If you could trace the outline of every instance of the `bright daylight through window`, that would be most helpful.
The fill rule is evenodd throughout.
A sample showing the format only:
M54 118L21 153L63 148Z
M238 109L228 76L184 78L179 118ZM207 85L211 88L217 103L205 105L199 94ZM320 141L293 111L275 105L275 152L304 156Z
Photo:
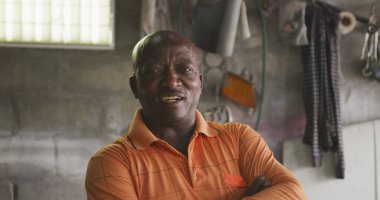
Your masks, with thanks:
M76 48L113 49L114 45L114 0L0 0L0 46L44 47L61 48Z

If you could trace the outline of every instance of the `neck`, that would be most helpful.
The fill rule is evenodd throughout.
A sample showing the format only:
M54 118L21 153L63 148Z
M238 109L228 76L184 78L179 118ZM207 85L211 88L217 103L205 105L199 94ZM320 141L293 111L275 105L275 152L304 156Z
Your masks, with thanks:
M195 114L191 121L172 120L165 123L160 120L155 120L148 117L142 115L144 122L150 131L156 136L161 139L165 141L176 149L183 154L187 156L187 148L190 141L191 137L194 132L196 124L196 119Z

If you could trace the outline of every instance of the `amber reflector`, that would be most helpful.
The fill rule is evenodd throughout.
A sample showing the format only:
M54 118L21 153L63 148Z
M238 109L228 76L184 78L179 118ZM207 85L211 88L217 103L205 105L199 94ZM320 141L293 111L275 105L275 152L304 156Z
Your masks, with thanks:
M235 103L251 108L255 108L256 106L255 100L255 96L252 83L246 80L238 75L228 72L227 75L226 79L226 83L224 85L221 89L221 94L228 99Z

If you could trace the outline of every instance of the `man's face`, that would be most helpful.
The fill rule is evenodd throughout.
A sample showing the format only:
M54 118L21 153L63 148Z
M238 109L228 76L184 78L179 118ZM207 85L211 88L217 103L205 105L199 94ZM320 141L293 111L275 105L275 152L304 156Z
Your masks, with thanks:
M203 79L200 73L198 57L193 47L182 41L177 42L153 45L145 48L135 76L131 78L131 86L143 109L143 116L157 122L172 123L176 123L182 120L189 121L193 121L196 108L201 92ZM137 82L134 85L133 81Z

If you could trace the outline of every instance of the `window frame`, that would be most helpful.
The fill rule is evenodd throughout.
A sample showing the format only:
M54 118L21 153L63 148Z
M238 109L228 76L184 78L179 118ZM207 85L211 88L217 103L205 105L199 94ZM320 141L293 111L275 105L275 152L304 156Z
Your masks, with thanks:
M115 29L116 31L115 24L115 20L116 17L115 12L115 0L109 0L110 2L110 30L112 31L110 43L106 44L73 44L68 43L66 44L62 42L63 43L57 43L29 42L17 42L11 41L13 42L0 41L0 47L27 48L37 48L58 49L71 49L75 50L76 49L81 50L79 49L86 50L114 50L115 48Z

